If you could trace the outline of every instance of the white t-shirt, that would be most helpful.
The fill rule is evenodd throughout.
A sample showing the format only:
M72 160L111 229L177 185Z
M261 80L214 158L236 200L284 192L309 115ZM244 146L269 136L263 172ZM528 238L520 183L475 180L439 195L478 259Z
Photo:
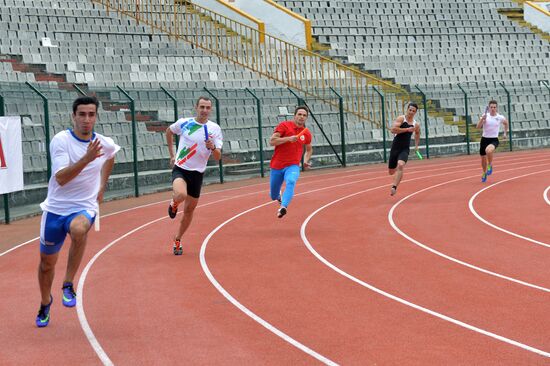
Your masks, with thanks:
M209 158L212 151L206 148L205 139L206 132L204 127L205 125L209 138L213 140L216 148L221 149L223 144L223 138L221 128L215 123L209 120L204 124L199 123L193 118L181 118L170 126L170 130L175 134L180 136L177 152L175 156L175 164L182 169L193 171L204 172Z
M499 135L500 125L505 118L503 115L497 114L495 116L491 116L488 112L485 121L483 125L483 132L482 136L486 138L498 138Z
M76 177L61 187L55 178L55 174L64 168L73 165L85 155L89 142L78 138L71 130L64 130L55 135L50 144L50 149L52 164L52 175L49 181L47 199L39 205L42 210L65 216L83 210L97 211L98 206L97 197L101 183L101 170L106 160L111 159L121 148L110 138L97 133L93 135L92 139L98 138L101 142L103 155L97 158L86 166Z

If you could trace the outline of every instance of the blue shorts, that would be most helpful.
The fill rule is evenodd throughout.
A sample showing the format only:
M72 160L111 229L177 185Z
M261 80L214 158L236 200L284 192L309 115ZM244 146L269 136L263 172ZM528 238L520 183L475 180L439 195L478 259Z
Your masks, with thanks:
M69 233L71 223L74 218L80 215L84 215L89 220L91 228L95 220L95 211L83 210L82 211L76 212L66 216L58 215L50 212L44 211L42 217L40 232L40 252L48 255L55 254L59 252L65 240L67 233Z

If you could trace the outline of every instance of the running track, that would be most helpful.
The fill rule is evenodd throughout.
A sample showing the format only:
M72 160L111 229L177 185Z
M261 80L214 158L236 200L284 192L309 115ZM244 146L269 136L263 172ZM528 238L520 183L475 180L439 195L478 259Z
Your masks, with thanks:
M275 216L277 205L268 201L267 179L206 187L181 256L172 256L170 239L177 225L165 216L168 193L104 204L103 213L129 210L102 217L102 231L91 232L78 283L81 302L77 310L62 308L59 289L65 269L67 248L60 255L55 282L51 324L45 329L35 329L34 320L39 300L36 270L38 259L37 236L39 223L36 218L0 227L0 294L0 365L57 364L81 364L90 365L249 364L474 365L550 365L550 231L547 227L549 214L550 154L548 150L496 154L494 174L482 185L478 156L411 161L396 197L389 197L390 180L383 165L309 172L301 176L288 216L279 221Z

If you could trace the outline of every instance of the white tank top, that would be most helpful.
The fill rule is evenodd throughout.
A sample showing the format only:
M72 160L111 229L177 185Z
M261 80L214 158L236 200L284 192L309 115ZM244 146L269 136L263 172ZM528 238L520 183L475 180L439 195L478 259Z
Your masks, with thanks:
M499 135L500 125L505 118L502 115L498 114L494 115L496 116L491 116L488 112L487 115L485 122L483 126L483 132L482 136L488 138L497 138Z

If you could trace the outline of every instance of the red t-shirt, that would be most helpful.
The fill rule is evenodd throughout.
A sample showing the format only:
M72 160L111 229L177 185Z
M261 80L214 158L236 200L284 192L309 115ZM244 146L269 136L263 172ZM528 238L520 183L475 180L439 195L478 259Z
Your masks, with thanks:
M275 150L269 166L274 169L282 169L291 165L299 165L303 151L303 146L306 145L311 144L312 136L308 129L296 142L287 142L281 145L275 146ZM294 136L301 132L305 128L296 126L295 121L284 121L275 127L274 132L280 134L280 137Z

